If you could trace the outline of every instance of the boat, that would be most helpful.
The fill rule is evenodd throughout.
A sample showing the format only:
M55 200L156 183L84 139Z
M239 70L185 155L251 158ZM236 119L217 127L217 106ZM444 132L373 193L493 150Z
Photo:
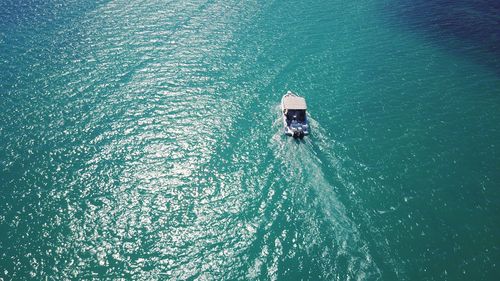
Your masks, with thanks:
M295 138L300 138L301 140L304 136L309 135L310 130L306 114L307 107L305 99L290 91L286 91L288 92L282 97L281 104L281 111L283 115L284 131L285 135L291 136Z

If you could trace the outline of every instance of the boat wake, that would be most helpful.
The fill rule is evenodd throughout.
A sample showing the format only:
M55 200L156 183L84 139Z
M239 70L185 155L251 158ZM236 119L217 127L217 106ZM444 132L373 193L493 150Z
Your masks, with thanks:
M340 151L344 149L342 145L332 140L316 120L309 116L309 121L311 125L311 136L300 140L284 136L279 117L273 124L276 132L272 137L269 145L274 154L276 160L282 168L282 174L292 207L290 211L292 215L299 217L302 238L305 243L305 252L321 251L323 258L321 268L322 277L345 279L351 277L363 279L367 277L374 278L380 277L380 271L370 255L368 244L363 239L355 224L349 216L349 212L336 194L336 190L343 189L348 183L342 180L342 158L335 156L335 151Z

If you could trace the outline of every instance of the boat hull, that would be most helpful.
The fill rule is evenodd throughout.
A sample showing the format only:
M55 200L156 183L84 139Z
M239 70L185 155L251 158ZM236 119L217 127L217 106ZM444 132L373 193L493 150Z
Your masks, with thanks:
M305 136L309 135L309 127L305 111L305 107L297 110L303 112L303 120L299 121L290 119L289 116L287 118L287 110L293 110L298 111L295 109L291 109L286 107L285 103L286 103L285 99L292 97L299 97L291 92L289 92L282 97L281 106L281 115L283 120L284 132L285 135L294 137L295 138L302 138Z

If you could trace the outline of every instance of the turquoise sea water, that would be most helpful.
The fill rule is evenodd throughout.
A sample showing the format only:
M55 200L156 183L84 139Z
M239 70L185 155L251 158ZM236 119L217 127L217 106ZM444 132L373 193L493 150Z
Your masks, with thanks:
M0 280L87 280L92 279L169 280L497 280L500 276L500 73L498 23L498 4L489 2L365 1L57 1L45 0L21 2L1 0L0 14ZM279 100L288 89L307 97L313 134L300 142L283 136L279 115Z

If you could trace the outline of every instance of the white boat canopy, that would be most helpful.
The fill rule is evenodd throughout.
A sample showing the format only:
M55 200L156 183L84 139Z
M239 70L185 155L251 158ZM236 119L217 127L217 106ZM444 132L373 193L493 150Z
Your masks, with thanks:
M304 98L296 96L286 96L283 101L283 105L284 109L297 110L306 110L307 108L306 103Z

